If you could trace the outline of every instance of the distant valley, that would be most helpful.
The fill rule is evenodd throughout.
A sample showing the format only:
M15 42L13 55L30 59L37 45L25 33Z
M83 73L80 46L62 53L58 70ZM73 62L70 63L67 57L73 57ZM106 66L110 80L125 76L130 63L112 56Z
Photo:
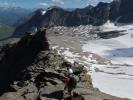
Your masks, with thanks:
M0 36L13 33L13 32L15 28L18 24L18 21L23 18L29 15L32 11L32 10L27 9L19 7L0 7Z

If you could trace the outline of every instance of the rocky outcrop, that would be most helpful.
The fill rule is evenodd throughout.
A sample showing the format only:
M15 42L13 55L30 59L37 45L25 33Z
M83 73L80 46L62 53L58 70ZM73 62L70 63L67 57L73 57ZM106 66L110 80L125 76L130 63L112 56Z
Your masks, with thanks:
M34 98L37 98L38 94L37 94L40 88L48 85L49 86L59 84L63 82L64 76L60 75L56 70L62 68L62 63L65 61L63 57L59 55L58 54L56 50L50 50L49 48L49 44L46 37L46 30L44 29L45 30L40 30L35 34L30 33L28 32L23 36L21 40L16 43L10 44L5 45L0 48L0 100L18 100L16 99L25 100L37 100Z
M61 8L57 7L49 8L45 14L42 13L42 8L41 10L37 10L30 20L29 20L23 24L17 27L14 33L14 36L21 36L24 32L29 31L34 31L41 27L45 27L60 26L71 26L88 25L100 25L104 24L107 20L115 21L123 23L129 23L133 22L133 10L132 12L133 6L133 1L131 0L114 0L114 1L110 3L106 3L100 2L96 7L90 6L80 9L79 8L72 11L65 10Z
M46 61L50 58L45 57L50 53L49 50L49 44L46 37L46 30L41 31L41 30L34 35L30 33L26 33L26 34L18 43L14 44L8 44L2 47L0 52L1 56L0 63L0 83L1 81L0 88L9 85L15 80L19 80L28 79L32 77L27 72L28 68L32 68L38 70L36 69L43 65L38 64L42 62L40 61L41 59L43 63L44 62ZM44 68L46 67L44 66L43 66ZM40 52L43 51L45 52Z
M132 12L133 7L132 4L133 6L133 1L131 0L115 0L111 3L111 7L110 20L114 21L115 20L121 23L132 23L133 21L133 10Z

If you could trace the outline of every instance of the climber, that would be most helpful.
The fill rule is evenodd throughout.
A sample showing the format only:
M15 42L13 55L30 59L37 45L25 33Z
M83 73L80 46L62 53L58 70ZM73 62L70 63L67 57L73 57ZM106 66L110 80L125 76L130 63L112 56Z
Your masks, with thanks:
M64 90L66 90L67 88L68 94L71 96L69 97L73 97L74 89L75 89L77 85L77 81L75 77L74 76L73 71L70 67L68 70L68 75L66 77L65 81L65 85Z

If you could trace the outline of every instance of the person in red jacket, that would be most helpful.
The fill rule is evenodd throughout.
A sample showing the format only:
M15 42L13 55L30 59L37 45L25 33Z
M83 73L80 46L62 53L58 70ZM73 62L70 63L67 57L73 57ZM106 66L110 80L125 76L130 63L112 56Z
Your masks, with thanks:
M66 90L67 88L68 94L71 96L69 97L73 97L74 91L75 87L76 89L77 82L74 76L73 71L70 67L68 70L68 75L66 77L65 81L65 85L64 90Z

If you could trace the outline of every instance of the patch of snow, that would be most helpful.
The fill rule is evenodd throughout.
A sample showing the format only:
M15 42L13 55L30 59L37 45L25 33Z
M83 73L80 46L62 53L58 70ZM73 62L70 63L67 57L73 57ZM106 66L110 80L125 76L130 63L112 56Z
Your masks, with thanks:
M109 19L104 25L100 26L100 30L104 32L113 31L122 31L126 30L124 31L128 30L133 29L133 25L131 24L126 25L116 26L112 21L111 23Z
M97 60L96 60L89 56L88 57L84 56L83 55L83 59L88 62L93 63L97 63Z
M57 49L59 47L57 46L53 46L52 49Z
M46 11L45 10L41 10L42 15L45 15Z
M62 53L62 54L68 57L74 57L74 55L72 54L73 53L68 50L67 50Z
M104 25L100 26L100 30L103 31L109 31L116 30L118 27L113 24L115 23L112 23L108 20Z
M124 98L129 98L133 100L133 94L132 96L133 90L132 86L133 84L133 76L127 75L130 74L131 71L132 74L133 67L131 68L127 68L127 66L122 66L124 67L118 66L109 66L111 67L109 68L106 67L108 66L104 66L102 67L98 65L96 66L95 64L95 67L93 66L94 67L91 73L90 73L92 77L93 86L98 88L102 91L112 95L115 96L121 97ZM102 71L101 72L99 71L100 72L95 71L95 68L100 68L98 69ZM111 69L113 70L109 69L112 67L112 68L115 67L119 67L121 68ZM124 71L126 74L125 75L123 74L119 74L123 72L124 73ZM126 72L130 72L129 73L126 73ZM109 73L106 73L107 72Z

